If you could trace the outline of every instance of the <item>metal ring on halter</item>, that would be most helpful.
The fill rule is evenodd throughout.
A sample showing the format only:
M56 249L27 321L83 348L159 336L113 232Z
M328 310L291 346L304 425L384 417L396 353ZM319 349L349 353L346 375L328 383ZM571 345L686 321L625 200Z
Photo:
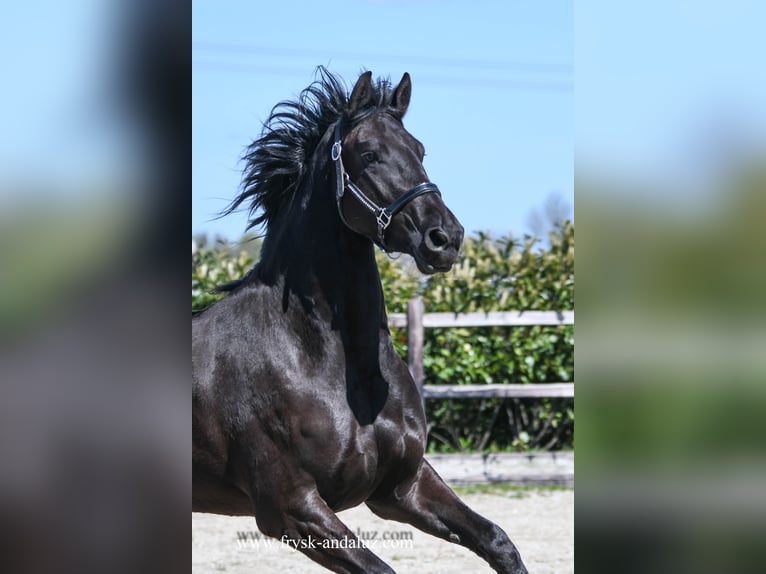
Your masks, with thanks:
M333 161L337 161L341 157L342 149L342 145L339 140L334 142L331 151L331 157Z

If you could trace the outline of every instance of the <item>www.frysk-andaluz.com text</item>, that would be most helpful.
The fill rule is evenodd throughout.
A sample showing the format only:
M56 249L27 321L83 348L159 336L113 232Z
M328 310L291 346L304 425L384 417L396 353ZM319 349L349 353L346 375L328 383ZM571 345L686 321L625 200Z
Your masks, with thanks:
M258 531L237 531L237 543L242 548L277 548L283 546L297 550L319 548L325 549L340 548L390 548L411 549L413 545L413 531L382 531L372 530L364 531L358 528L353 536L345 535L339 538L317 538L310 535L305 538L293 539L285 535L278 539L269 537Z

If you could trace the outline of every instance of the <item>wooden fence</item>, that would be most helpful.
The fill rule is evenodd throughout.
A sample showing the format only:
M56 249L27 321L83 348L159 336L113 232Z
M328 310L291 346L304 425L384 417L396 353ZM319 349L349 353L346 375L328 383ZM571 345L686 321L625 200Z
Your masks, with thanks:
M422 297L409 300L407 313L389 314L389 323L390 327L407 328L408 334L408 358L409 368L423 399L466 398L547 397L574 397L574 382L557 383L466 385L424 385L423 350L425 328L474 327L504 326L508 327L529 326L554 326L574 324L574 311L543 311L468 313L425 313Z

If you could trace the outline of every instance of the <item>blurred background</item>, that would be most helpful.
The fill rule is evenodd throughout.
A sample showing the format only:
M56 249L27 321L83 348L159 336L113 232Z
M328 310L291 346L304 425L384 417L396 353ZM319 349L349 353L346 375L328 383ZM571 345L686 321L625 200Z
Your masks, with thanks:
M577 567L586 572L748 572L761 570L764 547L760 538L766 524L764 414L766 410L766 303L766 255L763 228L766 212L766 76L758 71L765 46L761 29L766 13L761 3L736 1L727 3L645 2L638 5L578 2L575 11L575 105L576 209L579 233L579 255L576 267L577 336L576 515Z
M576 514L578 567L585 572L751 572L763 565L766 368L764 209L766 186L766 82L762 69L764 7L758 2L645 2L634 6L585 0L574 5L573 21L574 89L575 210L580 244L577 272ZM4 6L0 24L4 85L0 102L0 457L0 550L9 571L179 571L188 565L188 276L189 158L189 47L192 43L192 66L216 67L198 60L190 33L190 6L179 2L80 1L63 3L38 0ZM398 77L402 67L348 60L341 71L349 79L363 65ZM565 184L543 184L518 225L532 227L527 213L542 206L549 191ZM204 221L224 203L232 188L216 185L215 198L201 213ZM358 2L367 9L400 10L406 21L410 2ZM495 4L478 2L474 24L480 31ZM267 110L259 106L243 122L249 138ZM516 72L500 69L492 74L505 86L517 81ZM363 53L407 56L387 47L369 46ZM422 14L439 14L437 2L417 2ZM461 47L461 30L444 31L445 41ZM428 164L433 179L443 186L452 178ZM483 58L516 59L497 46ZM499 160L512 173L518 149ZM253 21L254 37L275 23ZM415 102L428 102L415 78ZM546 19L530 22L545 37ZM236 172L234 157L226 152L226 169ZM442 141L418 130L430 146ZM437 21L421 16L420 26L433 27ZM290 95L282 88L270 104ZM293 78L298 90L309 82Z
M188 516L191 470L188 448L190 429L188 319L189 121L189 9L186 3L170 1L77 0L65 3L37 0L26 3L4 3L0 13L3 88L0 92L0 535L3 572L110 572L189 571Z

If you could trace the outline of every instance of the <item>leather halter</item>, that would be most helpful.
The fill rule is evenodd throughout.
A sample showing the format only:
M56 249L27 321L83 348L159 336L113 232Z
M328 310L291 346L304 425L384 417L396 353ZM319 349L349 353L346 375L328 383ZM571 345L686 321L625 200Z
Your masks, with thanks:
M343 215L342 200L347 189L353 197L375 217L377 224L377 238L373 240L378 246L386 252L390 251L385 244L385 232L391 222L392 218L410 202L419 196L428 193L435 193L441 196L440 190L434 183L424 182L412 188L386 207L381 207L364 194L358 186L353 183L344 168L341 156L342 152L341 127L342 118L339 118L335 125L334 134L334 141L331 151L331 158L335 164L336 180L336 204L341 219L346 226L354 231Z

